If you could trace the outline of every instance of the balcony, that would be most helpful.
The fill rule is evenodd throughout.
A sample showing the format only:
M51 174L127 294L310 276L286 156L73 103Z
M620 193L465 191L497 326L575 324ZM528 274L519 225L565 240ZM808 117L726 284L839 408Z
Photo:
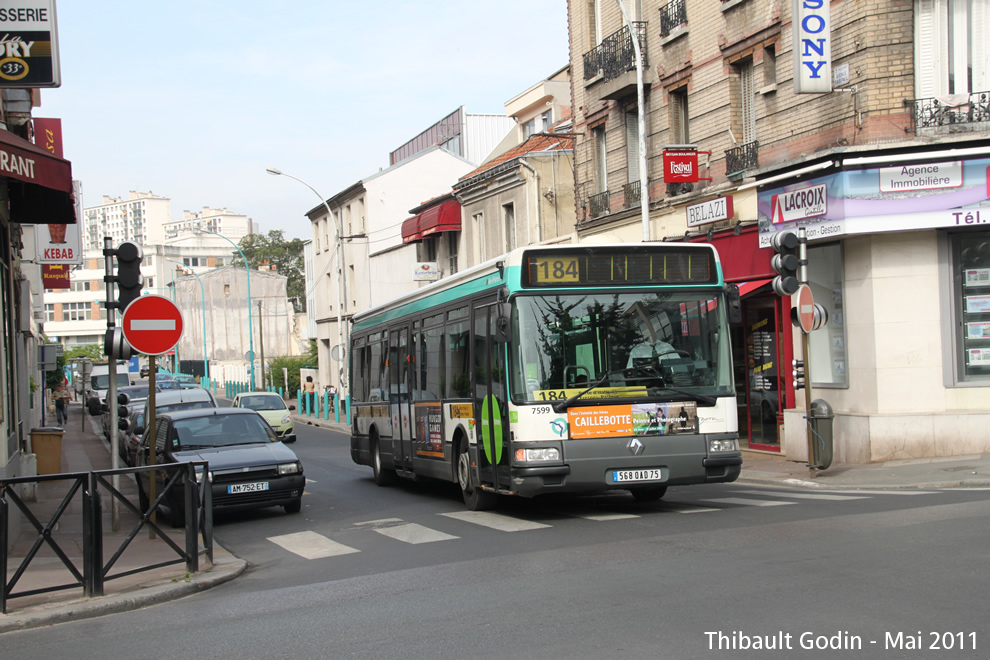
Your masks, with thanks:
M741 175L747 170L758 168L758 157L759 141L753 141L725 151L726 163L726 176L730 178Z
M641 181L635 181L623 185L624 208L627 209L635 207L639 205L641 200Z
M665 38L671 35L674 30L687 23L686 4L685 0L671 0L668 4L660 8L660 34L661 38Z
M990 129L990 90L966 95L954 95L939 97L906 100L904 104L912 106L912 117L917 135L926 135L980 131Z
M589 219L594 219L610 213L609 194L608 190L592 196L588 198L588 209Z
M604 99L616 99L634 93L636 84L636 69L635 51L628 27L624 28L605 38L598 47L584 54L584 79L588 85L602 82L597 98ZM647 47L647 22L633 22L632 26L641 52L645 87L653 83L652 72L648 66Z

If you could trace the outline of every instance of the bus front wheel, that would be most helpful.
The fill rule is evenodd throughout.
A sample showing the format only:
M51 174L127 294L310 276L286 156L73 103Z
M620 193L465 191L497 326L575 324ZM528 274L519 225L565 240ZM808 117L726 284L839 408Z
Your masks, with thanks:
M497 494L483 490L473 483L470 458L467 441L463 441L459 448L457 466L457 479L462 492L462 496L466 506L471 510L476 511L488 510L494 508L497 502Z
M389 486L395 483L396 479L396 475L394 471L383 468L379 441L377 435L373 435L371 439L372 463L375 483L379 486Z

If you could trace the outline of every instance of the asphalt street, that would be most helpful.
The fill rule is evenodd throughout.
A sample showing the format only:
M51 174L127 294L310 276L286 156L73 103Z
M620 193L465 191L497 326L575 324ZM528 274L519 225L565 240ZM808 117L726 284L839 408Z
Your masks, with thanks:
M288 516L281 509L217 514L215 532L218 542L251 566L238 580L180 600L114 616L3 635L4 656L45 659L84 647L103 657L133 657L149 644L156 654L189 653L208 648L215 657L449 658L544 657L595 658L610 655L637 658L765 657L754 645L784 644L782 656L890 658L941 657L931 645L953 643L949 658L983 658L987 641L985 555L989 506L986 490L815 491L737 484L672 488L661 502L643 505L626 495L506 501L497 512L467 512L452 485L411 482L387 489L375 486L369 468L351 463L346 435L300 424L295 449L305 464L308 481L302 513Z

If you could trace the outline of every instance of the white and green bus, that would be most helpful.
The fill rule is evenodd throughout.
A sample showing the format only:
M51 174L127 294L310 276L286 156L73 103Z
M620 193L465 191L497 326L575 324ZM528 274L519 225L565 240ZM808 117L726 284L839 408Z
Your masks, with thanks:
M580 493L625 489L641 500L658 500L669 486L735 481L742 465L728 323L738 315L738 289L724 284L717 251L708 244L658 243L523 247L354 316L351 340L352 459L372 468L378 485L425 477L459 483L467 507L477 510L495 507L498 495L534 496L550 493Z

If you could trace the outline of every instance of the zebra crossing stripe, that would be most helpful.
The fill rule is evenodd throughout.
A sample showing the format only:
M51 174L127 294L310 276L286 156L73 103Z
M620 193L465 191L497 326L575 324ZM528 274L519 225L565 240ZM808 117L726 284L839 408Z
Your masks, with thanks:
M410 544L418 544L449 540L457 539L461 537L448 534L414 523L403 523L399 525L373 529L376 533Z
M791 493L773 492L772 494L779 497L814 500L837 501L865 499L869 499L869 496L863 495L842 495L822 493ZM767 491L751 490L745 490L741 491L733 491L745 494L756 495L767 495L772 493Z
M666 511L670 511L678 513L685 514L720 511L720 509L701 506L683 503L663 502L663 509Z
M746 506L767 507L772 506L793 505L797 502L768 500L761 500L742 498L731 498L707 499L701 501L703 501L721 504L732 504Z
M268 537L268 540L295 554L309 560L356 553L361 551L331 540L315 532L306 531L279 536Z
M621 513L596 513L592 514L572 514L576 517L583 519L595 521L607 521L629 519L634 518L638 518L641 516L635 514Z
M490 512L472 511L461 511L439 514L439 515L486 527L500 531L510 532L525 531L552 527L550 525L524 520Z

